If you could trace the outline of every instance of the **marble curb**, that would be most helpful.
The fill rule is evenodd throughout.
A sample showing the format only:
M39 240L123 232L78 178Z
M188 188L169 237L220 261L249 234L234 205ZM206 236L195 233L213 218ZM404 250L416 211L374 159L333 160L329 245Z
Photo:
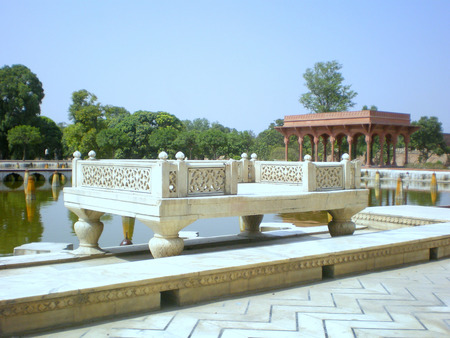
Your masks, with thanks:
M450 208L445 208L429 207L406 205L401 205L395 206L368 207L351 218L358 226L368 226L369 228L381 230L391 230L406 227L419 226L446 222L450 222Z
M100 258L105 257L117 256L148 252L150 260L152 258L147 243L136 244L125 246L104 247L105 253L96 255L77 256L72 254L70 250L64 250L53 252L12 256L0 257L0 271L4 269L19 268L58 263L67 263ZM205 237L198 237L184 240L185 244L185 250L182 254L189 254L191 250L204 249L210 247L216 248L218 247L239 244L255 243L259 242L270 241L276 239L298 237L311 235L324 234L328 233L328 226L315 226L313 227L295 228L291 229L281 230L266 231L262 237L246 237L238 235L229 235ZM367 228L367 226L357 226L356 230L362 230Z
M377 270L450 256L450 223L437 224L331 238L300 237L296 240L286 239L281 242L223 251L202 252L189 255L94 266L82 263L73 268L60 269L54 266L39 266L10 273L0 277L0 334L6 335L28 333L39 330L139 312L158 310L162 303L168 302L181 306L244 293L290 286L302 283L309 283L331 277Z

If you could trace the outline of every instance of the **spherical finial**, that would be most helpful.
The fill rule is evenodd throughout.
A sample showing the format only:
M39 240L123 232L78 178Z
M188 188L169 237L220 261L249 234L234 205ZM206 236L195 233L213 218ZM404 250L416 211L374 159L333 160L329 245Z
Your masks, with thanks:
M183 161L185 157L184 152L183 154L180 150L179 152L177 152L175 156L177 160L182 161Z
M312 159L311 155L308 154L304 156L304 160L307 161L311 161Z
M81 153L79 151L75 151L73 154L74 159L80 159L81 157Z
M92 150L88 153L89 159L90 160L94 160L96 156L96 152Z
M163 151L159 153L158 157L159 159L164 161L167 160L168 156L169 155L165 152Z
M349 158L349 154L345 153L342 155L342 160L349 160L350 156Z
M247 159L248 157L247 153L242 153L241 156L242 159Z
M251 156L251 160L256 161L257 158L257 154L256 153L252 153Z

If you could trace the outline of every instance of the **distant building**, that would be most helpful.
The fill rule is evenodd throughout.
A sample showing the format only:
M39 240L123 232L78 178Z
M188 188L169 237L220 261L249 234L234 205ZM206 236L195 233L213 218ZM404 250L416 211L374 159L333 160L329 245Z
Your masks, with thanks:
M322 160L326 162L327 156L326 145L330 142L332 162L335 160L335 144L337 144L339 161L342 151L342 142L344 138L347 140L350 159L355 158L356 150L356 143L359 137L364 137L367 146L365 166L373 166L372 149L374 137L378 136L380 145L380 166L389 165L396 166L396 149L398 138L402 135L405 145L405 164L408 163L408 147L410 140L410 135L421 127L411 125L410 114L363 110L364 111L322 113L285 116L284 125L276 128L284 136L285 148L285 157L287 161L287 153L290 135L296 135L299 146L299 160L303 160L303 142L305 137L309 137L313 150L313 157L315 161L319 161L318 146L321 141L324 149ZM387 157L386 164L382 155L386 153ZM391 147L392 149L392 160L391 157Z

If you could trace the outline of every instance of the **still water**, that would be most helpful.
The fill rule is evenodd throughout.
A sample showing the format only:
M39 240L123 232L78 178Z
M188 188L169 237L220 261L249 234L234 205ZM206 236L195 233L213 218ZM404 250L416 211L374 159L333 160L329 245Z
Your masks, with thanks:
M56 242L73 243L76 249L78 241L73 230L73 224L77 221L77 217L64 206L62 188L40 189L38 181L35 199L31 200L26 198L21 182L3 184L0 193L0 256L12 254L14 247L33 242ZM198 220L184 229L184 231L198 231L200 236L205 237L240 233L238 217L228 217L226 218L206 219ZM297 214L275 214L265 215L263 223L293 223L298 226L312 226L328 224L328 216L326 212L313 212ZM429 191L415 191L411 190L403 191L403 204L430 206L450 206L450 191L442 191L438 190L437 194L433 197ZM99 242L100 247L107 247L119 245L124 238L122 227L122 220L120 216L105 215L101 218L105 227ZM387 189L376 190L370 189L369 206L379 206L394 205L396 201L395 189ZM140 222L136 221L132 240L134 244L145 243L153 236L153 232Z

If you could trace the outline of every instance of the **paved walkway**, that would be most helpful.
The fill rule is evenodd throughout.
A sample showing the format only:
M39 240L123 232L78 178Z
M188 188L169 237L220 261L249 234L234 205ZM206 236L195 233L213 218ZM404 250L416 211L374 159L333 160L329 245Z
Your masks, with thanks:
M179 308L168 306L161 311L53 332L40 335L47 337L239 337L450 337L450 259L441 260L402 268L325 281L313 284L212 302L195 306Z

